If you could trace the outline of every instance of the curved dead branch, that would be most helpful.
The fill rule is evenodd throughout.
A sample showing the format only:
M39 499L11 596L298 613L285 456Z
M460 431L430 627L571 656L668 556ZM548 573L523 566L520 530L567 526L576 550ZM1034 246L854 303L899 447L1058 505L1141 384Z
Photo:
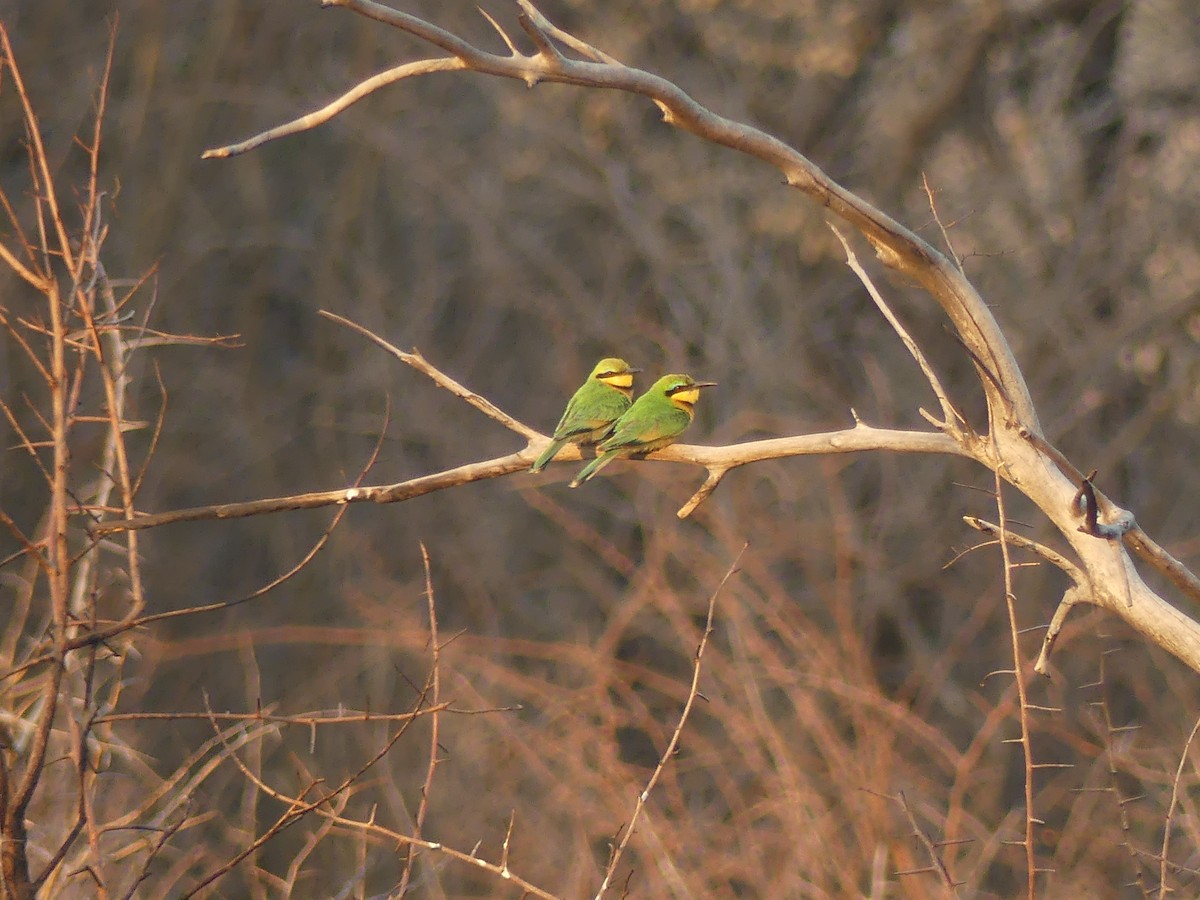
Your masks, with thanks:
M996 320L958 265L904 226L832 180L800 152L759 129L718 115L660 76L621 63L552 25L528 0L519 0L518 24L535 49L527 53L489 16L507 48L507 54L490 53L423 19L368 0L323 0L323 5L342 7L415 36L449 55L445 59L404 65L360 84L324 110L348 104L383 85L420 74L455 69L520 80L531 87L543 81L631 93L655 102L667 123L707 141L750 155L781 171L785 181L862 233L882 263L919 283L948 316L956 338L980 370L980 384L988 404L992 432L983 439L958 425L953 405L927 366L922 365L942 408L941 432L919 435L862 428L826 435L801 436L722 448L676 446L653 456L702 464L710 472L705 483L679 514L688 514L713 491L729 468L759 459L808 452L837 452L845 447L951 453L976 459L1030 498L1054 524L1073 553L1080 574L1071 601L1098 605L1121 617L1148 638L1200 672L1200 625L1170 605L1144 582L1126 551L1126 545L1168 575L1181 592L1200 601L1200 580L1148 539L1122 509L1097 492L1096 520L1085 531L1074 498L1081 485L1078 469L1045 439L1025 378ZM545 438L526 435L531 444L521 453L426 477L443 487L445 478L473 480L519 470ZM325 120L313 113L238 144L207 151L207 157L229 156L280 136L305 130ZM402 499L408 490L438 489L419 479L392 487L392 499ZM132 528L144 518L111 525Z

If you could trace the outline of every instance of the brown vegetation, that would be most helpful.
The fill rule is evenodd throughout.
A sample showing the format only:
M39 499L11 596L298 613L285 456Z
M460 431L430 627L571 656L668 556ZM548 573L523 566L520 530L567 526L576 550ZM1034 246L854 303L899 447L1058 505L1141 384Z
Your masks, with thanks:
M1193 622L1159 598L1194 612L1197 340L1200 39L1187 3L812 3L545 3L551 21L617 58L668 79L710 109L781 138L774 162L797 192L759 161L662 126L660 109L627 94L440 72L382 89L320 127L221 162L199 162L201 150L291 119L428 46L361 17L306 5L124 4L119 28L62 0L40 0L9 12L0 80L3 411L9 434L0 464L0 577L9 614L0 642L2 878L5 896L620 896L1114 896L1196 892L1200 821L1190 790L1197 782ZM536 477L522 474L581 373L604 352L718 381L688 440L661 455L708 469L710 496L691 465L633 462L572 493L563 463ZM566 62L592 52L533 17L512 39L545 81L581 81ZM502 58L509 50L472 4L410 3L404 8ZM269 497L280 512L135 529L119 524L139 514ZM1125 543L1078 531L1076 468L1096 471L1100 525L1137 513ZM852 274L828 210L869 237L885 263ZM1040 678L1031 669L1061 598L1074 604ZM398 359L344 327L346 320L424 356ZM457 466L472 470L431 492L402 485ZM674 123L703 137L710 122L666 101ZM865 286L923 351L919 367ZM512 35L514 5L484 7ZM725 140L761 158L747 130ZM914 229L895 227L840 183Z

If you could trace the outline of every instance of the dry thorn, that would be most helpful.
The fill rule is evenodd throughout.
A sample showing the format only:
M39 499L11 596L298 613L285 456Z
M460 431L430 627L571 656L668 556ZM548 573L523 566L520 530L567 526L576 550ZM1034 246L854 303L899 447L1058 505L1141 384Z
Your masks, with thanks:
M1005 538L1009 544L1034 552L1060 569L1077 584L1083 583L1086 579L1085 573L1076 565L1058 552L1038 542L1020 535L1004 532ZM963 521L972 528L986 534L1000 536L1002 527L975 516L964 516ZM978 545L970 549L996 544L999 540Z
M919 825L908 803L904 792L900 791L893 799L900 805L915 835L930 858L930 866L923 869L894 873L898 875L915 874L919 872L932 872L938 875L939 880L948 897L958 898L956 884L938 853L934 843Z
M943 223L937 209L933 191L924 172L922 172L922 185L928 200L929 207L940 230L948 253L961 273L965 274L962 257L957 253L950 238L946 227Z
M499 865L502 872L506 874L509 872L508 862L511 839L515 820L515 809L510 813L510 817L502 845L502 850L501 859Z

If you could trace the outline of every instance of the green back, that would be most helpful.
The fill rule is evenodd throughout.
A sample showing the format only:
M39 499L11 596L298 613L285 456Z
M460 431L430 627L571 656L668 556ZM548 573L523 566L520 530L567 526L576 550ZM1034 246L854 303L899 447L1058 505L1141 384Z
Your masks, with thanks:
M601 449L608 450L639 447L649 444L668 443L678 437L691 423L692 417L687 411L676 406L665 393L668 377L660 380L644 394L638 398L616 424L612 435L601 443Z
M554 440L570 440L578 436L591 434L609 425L631 408L631 401L623 392L602 382L589 378L571 398L553 436Z

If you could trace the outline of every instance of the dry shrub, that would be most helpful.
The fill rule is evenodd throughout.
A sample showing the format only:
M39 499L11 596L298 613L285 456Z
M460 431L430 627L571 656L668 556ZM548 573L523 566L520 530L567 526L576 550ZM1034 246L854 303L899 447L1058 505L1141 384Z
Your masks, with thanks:
M421 541L428 547L441 630L441 695L461 711L439 713L440 756L422 834L496 863L512 815L511 871L562 897L594 892L612 844L679 721L708 598L745 541L750 546L718 601L697 704L619 866L638 896L929 896L940 888L929 859L905 807L967 896L1023 891L1024 780L1012 679L1010 642L999 554L986 548L940 568L973 542L961 514L995 515L990 475L963 462L882 456L768 463L733 474L691 523L674 519L695 474L682 468L632 463L573 493L552 477L484 483L390 507L351 510L310 565L266 598L202 617L163 622L98 651L112 703L63 704L30 827L35 874L73 827L81 782L67 770L73 731L91 713L238 711L403 713L419 702L431 665ZM226 163L198 163L200 149L288 118L407 51L372 25L300 4L260 8L122 3L100 184L112 194L107 270L127 275L158 265L153 323L167 333L241 335L241 349L161 347L135 361L125 418L154 422L161 397L149 360L160 366L169 410L136 505L148 511L331 487L350 482L373 450L388 396L393 411L372 481L393 481L513 449L509 435L314 315L319 307L341 312L429 358L521 419L548 427L590 360L615 348L650 372L680 368L722 383L700 409L695 439L712 443L846 426L850 407L876 425L915 426L925 384L846 270L820 215L751 164L664 130L648 107L624 97L439 76L378 95L329 127ZM1046 432L1186 562L1196 557L1195 465L1196 107L1188 53L1159 53L1161 40L1188 41L1188 5L1035 3L987 19L968 2L916 9L844 4L562 4L546 13L623 59L663 73L723 112L763 124L927 236L937 234L918 175L927 173L968 273L992 303L1029 377ZM1072 618L1056 656L1056 681L1030 685L1035 762L1034 790L1040 894L1062 897L1158 889L1164 826L1177 787L1167 884L1195 891L1195 675L1104 615ZM288 809L256 788L230 754L279 792L316 795L356 773L400 726L395 722L302 725L262 722L209 721L97 721L85 833L53 876L56 895L177 896L242 853ZM144 535L139 548L151 613L242 597L297 563L330 524L328 514L304 513L239 522L184 524ZM209 896L374 896L401 883L407 850L313 813L279 833L204 892ZM61 192L87 175L72 140L95 97L100 9L41 0L5 14L40 117ZM335 802L346 817L411 834L427 774L431 718L424 716ZM417 896L490 896L505 890L498 876L432 850L419 854L410 885ZM37 654L50 614L33 574L7 566L15 610L3 647L7 666ZM972 382L971 366L909 284L884 286L955 390ZM30 534L51 504L20 449L3 455L3 511ZM1044 625L1063 586L1054 572L1017 570L1018 624ZM6 194L26 197L28 165L11 91L0 96ZM129 553L96 564L101 615L117 618L128 601ZM12 341L0 344L8 405L45 400ZM409 6L481 41L489 32L469 3ZM5 682L9 723L33 715L44 681ZM28 316L35 302L6 270L0 277L5 312ZM99 446L75 447L72 486L95 477ZM138 460L151 454L149 427L127 437ZM97 381L81 394L88 412L104 415ZM1037 632L1021 636L1026 660L1037 651Z

